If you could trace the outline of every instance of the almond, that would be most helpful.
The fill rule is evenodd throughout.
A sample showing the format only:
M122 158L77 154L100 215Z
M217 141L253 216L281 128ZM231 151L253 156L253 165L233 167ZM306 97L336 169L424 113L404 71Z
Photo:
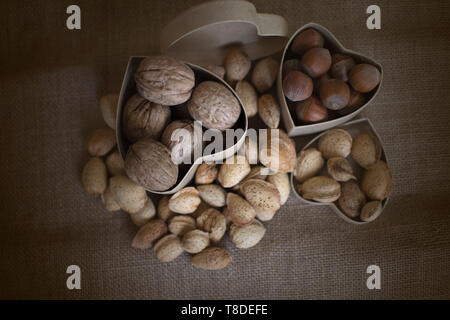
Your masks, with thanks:
M276 79L279 68L279 63L274 59L269 57L261 60L257 62L253 70L252 75L251 81L259 93L263 93L270 89L273 85Z
M280 120L280 107L278 103L275 99L271 94L263 94L258 100L258 111L259 115L265 124L270 128L278 128Z
M244 80L237 82L235 90L242 103L248 118L255 116L258 111L258 97L256 92L252 85L248 82Z
M291 190L290 185L289 176L285 173L275 173L277 174L270 175L267 177L267 181L275 186L278 190L280 194L280 204L283 205L286 203L289 197L290 191Z
M106 95L101 97L99 102L99 106L104 120L107 125L112 129L116 130L116 118L119 95L117 94L108 94Z
M169 234L160 239L154 246L154 250L157 258L158 259L163 262L169 262L173 260L183 253L183 249L180 240L177 235Z
M381 144L378 138L371 132L362 133L355 137L352 145L351 154L352 158L362 167L366 169L377 162L381 157L382 153L382 149Z
M350 154L352 146L352 138L350 134L346 130L340 129L331 129L319 138L318 147L322 154L325 159L328 159L334 157L341 157L346 158Z
M157 211L158 217L164 221L167 221L171 219L175 214L175 213L170 210L168 204L169 206L169 197L167 196L165 196L161 198L158 204Z
M206 209L201 215L197 217L196 221L197 223L197 227L209 233L209 236L212 242L216 243L220 241L224 235L226 231L226 220L224 215L214 208Z
M338 157L334 157L327 160L327 168L329 173L331 177L337 181L339 181L343 182L348 181L352 179L356 180L356 178L353 174L353 170L349 162L346 158Z
M155 219L143 225L139 230L135 236L132 241L132 247L138 249L146 249L151 247L154 241L155 241L167 233L167 226L165 222L159 219Z
M302 195L304 199L309 199L324 203L334 202L340 197L341 193L341 188L340 184L333 179L325 176L317 176L307 180L300 186L298 186L298 190L300 190Z
M244 226L240 226L233 224L230 228L230 237L232 242L239 248L249 248L254 246L259 243L265 234L266 230L263 224L257 220L255 220L250 223Z
M238 184L242 180L250 173L251 169L249 164L247 160L244 156L236 155L224 161L226 162L221 166L219 171L218 178L219 183L225 188L230 188Z
M182 245L185 251L192 254L195 254L200 252L209 246L210 241L208 233L200 230L193 230L188 232L183 236L182 241Z
M364 194L356 182L352 180L341 183L341 195L338 200L338 204L341 209L347 216L351 218L355 218L359 216L363 207L366 203L366 199Z
M295 178L299 182L303 182L312 177L318 174L324 165L325 161L324 160L321 152L315 148L308 148L308 149L301 151L298 156L296 166L294 173Z
M256 179L251 179L242 184L241 189L243 194L247 200L253 207L257 212L266 213L274 213L279 210L280 206L280 194L276 186L268 182L262 180Z
M107 156L105 161L109 174L112 176L125 174L124 163L124 161L119 152L117 150Z
M102 193L101 199L106 209L111 212L120 210L120 207L115 199L110 187L108 186L103 194Z
M225 205L226 201L226 192L223 188L216 184L211 184L207 185L203 185L197 186L197 190L199 191L200 198L209 205L213 207L222 207Z
M382 210L382 205L380 201L371 201L367 203L366 203L362 210L360 217L361 220L365 222L369 222L373 221L381 214Z
M249 202L238 195L232 193L228 193L227 198L227 215L230 220L234 223L238 225L244 225L249 223L255 218L256 214L255 210Z
M115 131L110 128L101 128L94 131L89 138L87 143L87 147L88 151L91 156L103 156L110 152L116 144L116 136Z
M217 176L218 172L218 170L215 163L209 163L203 162L198 168L196 172L195 179L195 183L198 184L209 184L213 183Z
M190 231L195 229L196 227L196 222L194 218L190 216L184 215L174 216L169 222L168 225L169 231L173 234L181 236Z
M102 159L97 157L92 157L86 164L83 169L82 174L82 183L84 188L87 193L97 195L104 193L107 187L107 170L105 165Z
M129 213L136 213L142 209L145 205L148 198L146 192L144 188L137 184L127 177L122 175L118 175L110 178L110 182L111 190L117 202L121 209Z
M146 202L146 203L142 209L135 213L130 214L130 217L132 221L136 226L141 227L155 217L156 213L156 210L152 200L149 197Z
M259 156L260 162L265 166L275 172L281 172L288 173L294 171L296 164L296 156L295 143L282 130L276 129L271 129L267 131L268 134L266 143L260 147Z
M191 264L198 268L209 270L217 270L225 268L232 260L232 258L228 251L224 249L216 247L210 247L192 257Z
M361 184L362 189L367 196L369 198L373 200L383 200L389 196L392 190L392 175L390 170L385 162L380 160L375 164L369 167L366 171L363 177Z
M199 205L201 201L199 194L196 188L192 187L187 187L182 189L176 193L170 198L168 206L170 210L176 213L183 214L188 214L192 213L196 210Z

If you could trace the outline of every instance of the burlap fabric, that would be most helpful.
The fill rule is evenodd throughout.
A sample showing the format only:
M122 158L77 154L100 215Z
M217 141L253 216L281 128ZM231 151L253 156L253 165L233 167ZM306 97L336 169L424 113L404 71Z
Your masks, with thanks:
M81 187L80 172L88 157L85 147L86 136L102 123L97 103L100 96L109 92L118 92L129 56L158 54L159 32L176 14L201 1L118 1L76 1L82 10L82 30L69 32L66 27L66 9L71 1L0 1L0 131L0 298L133 298L142 299L247 298L253 299L344 298L450 298L450 147L450 78L450 4L445 1L377 1L382 10L382 30L370 31L365 26L367 1L253 1L259 11L280 14L287 18L292 31L311 21L322 24L331 30L344 45L372 57L384 65L385 79L381 92L364 114L372 120L384 142L395 180L391 203L378 221L368 225L356 226L346 223L325 207L300 208L293 196L268 225L267 235L259 245L249 250L235 250L228 240L223 244L232 251L233 261L224 271L211 272L194 269L189 263L187 253L168 265L158 262L151 251L136 251L129 246L136 229L125 213L112 214L104 210L100 201L86 194ZM82 274L81 290L69 291L66 287L66 267L72 264L80 265ZM368 290L366 268L372 264L379 265L382 275L381 290Z

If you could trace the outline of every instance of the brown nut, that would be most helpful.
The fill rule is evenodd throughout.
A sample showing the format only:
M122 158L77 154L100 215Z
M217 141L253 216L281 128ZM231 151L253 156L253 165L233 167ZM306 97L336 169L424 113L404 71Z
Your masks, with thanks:
M103 118L105 122L111 129L116 130L116 119L119 96L118 94L108 94L101 97L99 103L100 108L102 115Z
M231 49L227 54L224 60L224 65L226 72L226 78L229 83L233 83L235 81L243 80L248 73L251 67L251 61L249 57L242 51L238 49Z
M279 129L271 129L266 131L268 134L266 143L260 146L259 157L260 162L266 167L274 172L282 172L286 173L291 172L295 169L296 161L296 155L295 144L293 140L289 138L285 132Z
M193 216L195 218L199 217L203 212L211 208L208 204L202 201L195 212L190 215Z
M168 206L171 211L176 213L183 214L189 214L194 212L200 204L201 200L198 192L196 188L192 187L185 187L173 195L169 200Z
M125 170L127 175L134 181L147 189L158 191L164 191L176 184L178 177L178 166L172 162L169 149L161 143L150 138L145 138L137 142L129 147L125 160Z
M295 102L304 100L310 97L313 91L313 82L311 78L305 74L299 71L290 71L283 80L282 85L283 91L285 96L290 100Z
M188 232L183 236L182 241L182 245L184 250L189 253L194 254L198 253L205 249L205 248L209 246L210 242L209 235L208 233L200 230L193 230Z
M276 186L268 182L258 179L251 179L242 184L241 190L246 200L252 205L256 212L265 213L274 213L280 209L281 203L280 194Z
M172 261L182 254L183 250L180 239L175 235L169 234L158 240L154 246L154 249L157 259L163 262L168 262Z
M303 55L301 60L302 68L310 77L315 78L319 77L327 73L331 66L332 61L330 53L328 49L322 48L311 48Z
M258 111L258 97L256 92L252 85L248 82L243 80L237 83L235 89L236 93L239 97L245 110L248 117L252 117L256 115Z
M123 175L118 175L110 178L110 187L116 201L120 208L125 211L132 214L139 212L145 205L148 199L145 189L137 184L127 177Z
M232 189L233 191L240 192L240 190L241 184L248 180L253 179L257 179L266 180L268 174L272 173L269 169L264 167L265 166L255 166L253 167L252 167L250 172L239 184L235 185Z
M132 221L136 226L140 227L147 223L152 219L154 218L156 214L156 210L152 200L149 197L146 202L146 203L142 209L135 213L130 214L130 217Z
M301 71L301 61L298 59L288 59L290 60L286 60L283 64L282 72L282 76L283 78L291 71Z
M354 138L351 151L351 155L354 160L362 167L367 169L368 168L379 160L381 159L382 151L381 143L377 137L371 132L365 132L360 134Z
M124 161L122 157L118 151L114 151L113 153L109 154L106 158L105 163L109 173L111 176L125 174L124 165Z
M332 55L332 59L331 74L333 78L345 81L348 81L348 75L350 70L355 66L355 62L353 58L347 55L338 53L336 53Z
M340 157L334 157L327 160L327 168L329 173L331 177L337 181L344 182L352 179L356 180L356 178L353 174L353 170L350 164L346 158Z
M323 121L327 119L328 113L327 109L321 104L320 100L315 97L316 96L312 96L307 99L303 101L300 101L296 103L295 111L298 119L301 121L308 123L315 123Z
M107 170L105 165L102 159L97 157L93 157L87 162L82 171L82 176L81 180L84 188L87 193L97 195L104 193L107 187Z
M348 85L344 81L335 79L330 79L321 85L319 95L320 93L320 98L322 102L325 107L331 110L338 110L343 108L348 105L350 98L350 89Z
M299 182L303 182L312 177L318 174L324 165L325 161L324 160L321 152L315 148L308 148L308 149L301 151L298 156L297 161L296 167L294 173L295 178Z
M135 236L132 241L132 247L138 249L146 249L151 247L154 241L160 238L167 233L167 226L165 222L161 220L157 219L149 222L142 226L139 230Z
M170 210L169 207L169 197L167 196L165 196L161 198L158 204L157 211L158 218L164 221L168 221L169 220L176 214Z
M191 258L191 264L198 268L209 270L219 270L225 268L232 260L232 259L228 251L224 249L216 247L210 247L197 254Z
M264 236L266 231L266 229L262 223L257 220L255 220L250 223L246 225L242 226L237 225L233 224L230 228L230 237L232 242L239 248L243 249L252 247L259 243Z
M364 93L372 91L373 89L377 87L381 80L381 74L379 70L374 66L367 64L358 64L351 69L349 75L349 81L353 88L358 91Z
M270 89L273 85L276 79L279 68L279 63L274 59L269 57L261 60L257 62L254 68L252 73L252 77L251 81L259 93L263 93Z
M352 146L352 138L350 134L346 131L342 129L331 129L319 138L318 147L322 154L325 159L328 159L334 157L341 157L346 158L350 154Z
M245 138L245 142L242 148L244 148L244 154L250 165L254 165L258 163L258 154L259 152L258 147L258 143L257 138L250 136L246 136ZM241 149L240 152L242 152Z
M196 227L196 222L194 218L188 215L178 215L180 216L175 216L169 221L168 226L169 231L173 234L180 236L182 236L188 232L195 229Z
M330 203L338 200L341 194L341 188L340 184L333 179L325 176L315 176L305 181L302 185L298 185L297 191L300 191L303 197L303 198L312 200L324 203Z
M116 138L115 131L109 128L101 128L94 131L89 138L87 144L87 148L90 155L100 157L105 155L111 151L116 144Z
M230 90L221 83L210 81L204 81L195 88L191 98L187 104L190 115L196 120L201 122L203 126L209 129L213 129L224 130L233 127L239 118L241 111L240 105L237 99Z
M359 216L363 207L366 203L366 199L364 194L361 190L356 182L352 180L341 183L341 195L338 200L338 204L341 209L347 216L351 218L355 218Z
M164 129L170 121L171 115L170 107L154 103L147 100L138 94L134 94L127 102L124 108L122 119L124 133L128 140L133 143L142 138L152 138L158 141Z
M337 111L340 115L346 115L352 113L357 110L365 104L366 100L365 96L361 93L351 89L350 98L350 99L346 107L342 108Z
M275 174L267 176L267 180L268 182L273 184L278 190L280 194L280 205L284 205L287 201L288 200L291 188L290 187L289 176L285 173L275 173Z
M222 66L212 65L210 65L206 67L207 70L213 73L217 76L222 79L224 79L225 73L226 72L224 67Z
M249 202L238 195L233 193L228 193L227 198L227 216L229 220L237 225L244 225L249 223L256 217L256 212L252 206Z
M197 227L209 233L210 240L215 243L219 242L223 237L226 231L226 227L227 225L225 216L217 210L213 208L209 208L201 213L196 219Z
M230 188L236 185L240 182L250 173L251 169L249 164L247 160L244 156L236 155L224 161L226 162L221 166L218 175L218 180L221 185L225 188Z
M115 199L113 194L109 186L108 186L104 192L101 196L101 199L105 207L108 211L112 212L120 210L120 207Z
M324 39L320 33L313 29L309 28L309 29L304 30L297 35L294 39L291 46L291 51L299 55L303 55L306 51L312 48L319 47L323 47L324 43Z
M193 70L185 64L171 57L165 56L154 56L145 58L141 61L135 74L136 87L139 94L148 100L155 103L167 106L177 105L187 101L190 98L192 90L195 84L195 78Z
M361 216L360 214L360 219L365 222L370 222L375 220L381 214L382 210L382 205L380 201L371 201L366 203L362 209Z
M198 184L209 184L213 183L217 176L218 172L218 171L217 167L215 163L209 163L203 162L198 168L195 175L195 183Z
M217 208L222 207L225 205L226 201L226 191L220 186L216 184L211 184L207 185L201 185L197 186L197 188L199 192L200 198L205 202L212 207L216 207Z
M366 171L363 177L361 184L362 189L368 198L375 200L383 200L387 198L390 194L392 190L392 175L387 165L384 161L380 160L375 164L369 167Z
M183 163L190 164L193 159L196 150L201 150L202 146L202 134L200 128L200 132L195 132L194 122L191 120L176 120L172 122L165 128L160 141L170 150L172 161L176 164L181 164Z
M265 94L258 98L258 108L259 116L268 127L273 129L278 128L280 120L280 113L281 113L279 104L271 94Z

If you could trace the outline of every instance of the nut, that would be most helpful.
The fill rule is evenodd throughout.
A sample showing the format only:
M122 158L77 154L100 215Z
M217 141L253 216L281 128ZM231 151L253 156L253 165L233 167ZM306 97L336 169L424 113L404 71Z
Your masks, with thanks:
M215 163L209 163L203 162L198 168L195 175L195 183L198 184L209 184L213 183L217 176L218 172L218 170Z
M331 177L337 181L345 182L351 179L355 179L356 181L356 178L353 174L353 170L350 164L347 159L340 157L334 157L327 160L327 168L329 173Z
M348 105L350 98L350 89L348 85L344 81L335 79L331 79L321 84L319 92L321 101L323 105L327 108L331 110L338 110L342 109Z
M341 115L346 115L352 113L357 110L365 104L365 98L364 94L361 93L351 89L350 98L349 102L348 102L347 106L337 111Z
M250 173L237 185L232 188L233 191L238 191L239 193L241 184L248 180L253 179L257 179L266 180L267 176L267 174L271 171L263 166L254 166L253 168L252 166Z
M97 157L93 157L87 162L82 171L82 176L81 180L84 188L87 193L97 195L104 193L107 187L107 170L105 165L102 159Z
M270 175L267 177L267 181L275 186L278 190L280 194L280 205L284 205L287 201L289 197L290 191L290 185L289 176L285 173L275 173L277 174Z
M256 214L257 219L261 220L262 221L268 221L272 220L274 216L276 213L276 211L272 212L261 212L257 211Z
M166 56L152 56L142 60L135 74L136 87L141 96L152 102L167 106L177 105L186 101L190 98L192 90L195 84L195 78L194 73L191 68L173 58Z
M313 29L309 28L309 29L304 30L297 35L294 39L291 46L291 51L297 54L302 55L308 50L312 48L319 47L323 47L324 43L324 39L320 33Z
M351 218L355 218L359 216L362 208L366 204L366 199L364 194L361 190L356 182L352 180L342 183L341 188L341 195L338 200L339 206L345 214Z
M213 73L217 76L222 79L224 79L225 73L226 72L224 67L222 66L212 65L210 65L206 67L207 70Z
M245 110L247 115L249 118L255 116L258 111L258 97L256 92L252 85L248 82L243 80L237 83L235 89L236 93L239 97Z
M175 235L169 234L160 239L154 246L154 249L157 259L163 262L169 262L173 260L183 253L183 249L179 238Z
M171 155L169 149L161 143L150 138L145 138L130 146L125 159L125 169L126 173L132 180L148 189L158 191L164 191L176 184L178 177L178 166L173 163L171 159Z
M355 66L355 62L353 58L347 55L342 54L338 53L336 53L332 55L332 59L331 74L333 78L345 81L348 81L348 75L350 70Z
M124 108L122 119L124 133L128 140L133 143L142 138L152 138L158 141L164 129L170 121L171 115L170 107L154 103L147 100L138 94L134 94L127 102Z
M113 153L109 154L106 158L105 163L108 170L109 174L113 176L117 175L121 175L125 174L124 166L124 162L122 157L118 151L114 151Z
M318 48L312 48L305 52L301 60L302 68L310 77L315 78L319 77L327 73L331 66L332 61L330 53L328 49L322 48L316 47Z
M141 227L135 236L132 241L132 247L138 249L146 249L151 247L154 241L160 238L167 233L167 226L165 222L161 220L157 219L149 222Z
M314 123L323 121L327 119L328 113L327 109L321 104L320 100L315 97L316 96L312 96L307 99L303 101L300 101L296 103L295 111L298 119L301 121L308 123Z
M189 253L194 254L198 253L205 249L205 248L209 246L210 242L209 235L208 233L200 230L193 230L188 232L183 236L182 241L182 245L184 250Z
M276 79L277 74L279 69L279 63L274 59L269 57L261 60L257 62L253 70L251 80L254 86L259 93L263 93L270 89L273 85Z
M310 97L313 91L313 82L311 78L305 74L299 71L290 71L284 78L282 84L283 92L286 97L290 100L295 102L296 101L301 101L306 99Z
M240 105L237 99L230 90L221 83L210 81L204 81L195 88L191 98L187 104L190 115L196 120L201 122L204 127L211 129L226 130L224 129L232 128L239 118L241 111Z
M239 248L243 249L252 247L259 243L265 234L266 230L263 224L257 220L255 220L250 223L244 226L240 226L233 224L230 228L230 237L232 242Z
M169 231L173 234L180 236L182 236L188 232L195 229L196 227L196 222L194 218L190 216L186 215L178 215L180 216L175 216L169 221L168 226Z
M361 216L360 214L360 219L365 222L369 222L373 221L381 214L382 210L382 205L380 201L371 201L366 203L362 209Z
M351 152L352 158L362 167L367 169L368 168L379 160L381 159L382 151L381 143L377 137L371 132L366 132L358 135L353 141Z
M265 124L270 128L278 128L280 120L280 107L278 103L271 94L265 94L258 98L258 109L259 115Z
M212 208L208 204L202 201L195 212L191 214L194 218L195 218L199 217L205 210Z
M303 198L313 200L324 203L328 203L336 201L340 197L341 193L341 188L340 184L331 178L324 176L317 176L311 178L307 180L300 186L298 188L302 194Z
M101 97L100 100L99 104L103 119L108 126L109 127L114 130L116 129L116 119L119 96L118 94L108 94L106 95Z
M350 134L346 131L342 129L333 129L328 131L320 137L318 143L318 147L322 154L325 159L328 159L334 157L341 157L346 158L350 154L352 146L352 138Z
M294 141L287 136L288 135L281 130L277 129L266 130L268 134L266 143L260 147L259 155L259 159L262 164L274 172L282 172L286 173L294 171L296 163L296 153Z
M152 219L154 218L156 214L156 210L152 200L148 198L143 208L137 212L129 215L132 221L136 226L140 227L147 223Z
M249 223L256 217L256 212L250 203L238 195L233 193L228 193L227 198L227 216L229 220L237 225L244 225Z
M197 186L197 189L202 200L212 207L216 207L217 208L222 207L225 205L226 201L226 191L220 186L216 184L211 184L207 185L201 185Z
M298 59L288 59L290 60L286 60L283 64L282 71L282 76L284 77L291 71L301 71L301 61Z
M349 75L349 81L353 88L357 91L364 93L372 91L373 89L377 87L381 80L381 74L379 70L374 66L367 64L358 64L351 69Z
M185 187L173 195L169 200L168 206L170 210L176 213L183 214L189 214L194 212L200 204L201 200L198 192L196 188L192 187Z
M116 144L116 138L115 131L109 128L101 128L94 131L89 138L87 143L87 147L88 151L91 156L99 156L97 157L103 156L110 152Z
M111 212L120 210L120 207L116 201L110 187L109 185L101 196L101 199L106 209Z
M253 206L257 213L274 213L279 210L280 206L280 194L276 186L268 182L258 179L251 179L242 184L241 189L242 192L247 201Z
M157 210L158 218L164 220L162 221L167 221L171 219L175 214L175 213L170 210L168 204L169 206L169 197L167 196L165 196L161 198L158 204Z
M226 231L226 220L224 215L214 208L211 208L204 211L198 216L196 220L197 224L197 227L209 233L210 240L215 243L219 242L223 237Z
M176 164L186 163L190 164L194 156L196 150L201 150L202 146L202 132L195 132L194 122L191 120L176 120L169 124L164 131L161 138L161 142L170 149L172 161Z
M145 205L148 199L145 189L137 184L127 177L122 175L118 175L110 178L110 187L116 201L121 209L129 213L136 213L142 209Z
M390 194L392 190L392 175L387 165L384 161L380 160L375 164L369 167L366 171L363 177L361 184L362 189L368 198L375 200L383 200L387 198Z
M324 165L324 160L320 151L315 148L308 148L308 149L301 151L298 156L296 167L294 173L295 178L299 182L303 182L312 177L318 174Z
M198 268L209 270L219 270L225 268L232 260L232 258L227 250L221 248L215 247L210 247L197 254L191 258L191 264Z
M258 163L258 143L256 139L254 137L250 136L246 136L245 138L245 142L243 146L246 159L248 160L249 164L253 165Z
M228 52L224 60L224 65L226 72L226 76L228 83L232 83L235 81L243 80L248 73L251 67L251 61L249 57L245 53L238 49L233 49Z
M247 160L244 156L236 155L224 161L226 162L221 166L218 175L218 180L221 185L225 188L230 188L236 185L240 182L250 173L251 169L249 164Z

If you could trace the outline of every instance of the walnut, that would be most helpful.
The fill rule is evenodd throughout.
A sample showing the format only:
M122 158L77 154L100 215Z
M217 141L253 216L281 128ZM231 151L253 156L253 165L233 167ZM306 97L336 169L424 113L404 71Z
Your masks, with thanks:
M176 184L178 176L178 166L172 162L169 149L161 143L150 138L145 138L130 146L125 159L125 169L126 173L130 179L147 189L157 191L164 191Z
M135 74L135 79L138 92L145 98L155 103L169 106L181 104L189 99L193 88L195 84L195 78L193 70L183 63L171 57L165 56L151 56L142 60Z
M169 123L171 115L170 107L150 102L138 94L135 94L128 100L123 113L123 128L125 136L132 142L134 142L142 138L149 137L158 140L167 124Z
M188 102L188 109L191 116L196 120L201 122L203 126L209 129L215 129L224 130L233 127L240 115L241 111L240 105L237 99L229 89L222 84L211 81L204 81L195 88L191 98Z

